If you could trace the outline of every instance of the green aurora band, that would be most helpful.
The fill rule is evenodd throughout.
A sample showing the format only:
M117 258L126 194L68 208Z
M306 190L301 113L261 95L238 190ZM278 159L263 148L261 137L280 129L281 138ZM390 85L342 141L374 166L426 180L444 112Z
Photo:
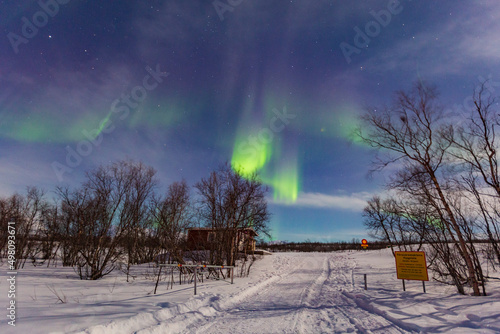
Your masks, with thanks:
M233 147L233 152L231 160L231 165L233 169L238 171L244 177L248 177L257 172L263 183L272 187L274 200L288 203L292 203L296 201L300 190L300 180L298 164L296 154L288 154L285 159L281 159L281 151L276 139L272 141L256 141L258 134L249 135L245 135L238 134Z
M300 187L300 178L297 163L291 163L276 171L275 172L272 178L268 179L263 176L263 181L273 187L274 191L273 197L275 201L283 202L289 204L293 203L297 200Z
M238 169L242 176L246 177L260 171L272 157L272 145L269 143L265 143L251 147L249 144L248 137L239 136L235 142L233 149L233 154L231 160L231 165L235 170Z
M89 112L76 119L70 119L64 115L47 112L29 112L22 116L11 116L1 115L3 118L0 124L0 136L21 142L34 143L63 143L76 142L82 140L86 140L90 137L94 139L101 134L107 125L113 125L118 128L124 126L130 128L147 127L151 128L168 127L176 123L180 123L185 116L183 107L177 101L173 102L169 101L165 103L161 103L162 107L158 107L159 103L155 103L133 110L122 120L119 114L114 114L110 111L104 116L98 112ZM83 135L85 131L88 135Z

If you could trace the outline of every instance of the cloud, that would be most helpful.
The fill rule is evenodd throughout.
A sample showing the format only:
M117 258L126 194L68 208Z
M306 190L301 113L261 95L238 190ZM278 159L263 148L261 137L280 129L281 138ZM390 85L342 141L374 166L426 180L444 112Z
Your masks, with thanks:
M468 4L460 7L456 6L455 10L451 11L447 17L443 17L438 21L429 21L426 28L419 30L408 28L407 33L403 39L394 39L394 42L388 42L387 46L359 65L365 68L369 68L380 73L384 73L407 69L417 69L421 75L438 77L451 74L460 74L477 64L496 63L500 62L500 35L497 33L500 27L498 19L500 15L500 6L498 2L485 1L472 6ZM490 15L483 15L486 11ZM383 35L378 39L383 39ZM410 10L410 7L404 9Z
M355 193L348 195L332 195L320 193L305 193L301 192L294 203L287 203L278 201L274 201L273 204L282 205L290 205L298 207L328 209L338 209L354 211L362 211L367 203L367 199L372 195L366 192Z

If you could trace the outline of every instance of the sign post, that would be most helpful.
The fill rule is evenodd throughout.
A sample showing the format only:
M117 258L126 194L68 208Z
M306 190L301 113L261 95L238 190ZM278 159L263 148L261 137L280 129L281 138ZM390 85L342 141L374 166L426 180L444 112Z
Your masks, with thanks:
M426 263L425 252L400 251L396 251L395 255L397 278L403 280L403 289L405 292L405 285L404 280L418 280L422 281L424 293L426 293L425 288L425 281L429 281Z
M361 246L365 251L368 247L368 243L366 239L362 239L361 244ZM367 290L367 274L364 274L364 290Z

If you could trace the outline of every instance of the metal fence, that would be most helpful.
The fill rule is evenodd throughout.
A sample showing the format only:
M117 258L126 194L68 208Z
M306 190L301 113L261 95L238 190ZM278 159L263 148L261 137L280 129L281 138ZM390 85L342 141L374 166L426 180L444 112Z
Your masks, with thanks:
M177 267L181 270L184 268L194 268L194 295L198 294L197 293L197 281L198 269L206 268L213 269L230 269L231 284L233 284L234 272L234 266L214 265L189 264L159 264L160 269L154 293L156 293L156 287L157 287L162 267L168 267L172 268L172 285L173 283L173 269ZM179 275L179 284L182 284L181 279L182 272L180 270Z

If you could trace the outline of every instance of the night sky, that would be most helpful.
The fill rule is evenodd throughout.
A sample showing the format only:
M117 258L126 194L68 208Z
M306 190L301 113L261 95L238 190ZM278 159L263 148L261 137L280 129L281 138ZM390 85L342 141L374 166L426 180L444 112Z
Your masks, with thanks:
M300 240L333 241L367 237L360 214L367 198L383 190L384 174L368 175L375 152L351 135L358 116L366 107L390 104L396 90L408 90L417 79L435 84L441 93L441 101L452 117L465 116L474 85L480 80L489 79L489 91L500 93L500 4L497 0L475 1L422 1L242 0L94 1L70 0L0 1L0 196L21 192L29 185L39 185L50 192L58 185L78 185L88 169L124 158L140 160L156 169L163 188L184 178L191 186L227 161L247 173L258 171L264 183L269 186L269 207L272 214L271 229L274 240Z

